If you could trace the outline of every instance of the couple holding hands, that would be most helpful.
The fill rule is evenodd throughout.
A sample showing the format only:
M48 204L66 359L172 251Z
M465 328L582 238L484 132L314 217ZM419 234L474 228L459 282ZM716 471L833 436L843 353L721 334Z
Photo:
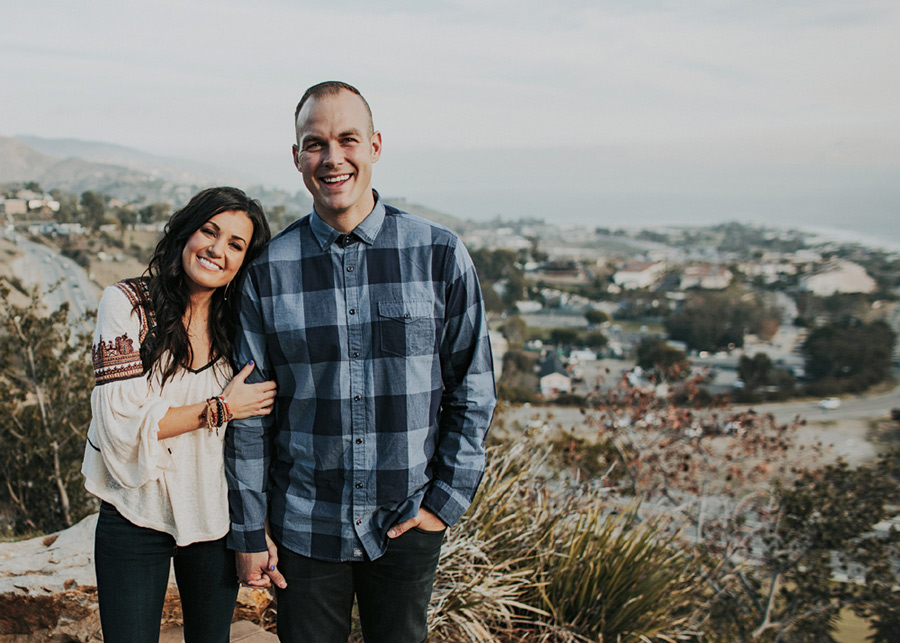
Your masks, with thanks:
M445 529L458 521L474 497L485 467L484 444L496 400L488 330L479 283L471 259L455 233L385 204L372 186L372 166L381 155L382 142L365 99L349 84L331 81L308 88L296 108L294 162L313 198L314 210L272 238L261 205L236 188L204 189L171 218L143 276L107 287L100 302L92 353L96 382L83 469L88 490L102 500L94 545L102 630L106 643L156 643L171 561L182 601L185 643L227 642L239 583L276 589L280 641L346 643L355 598L366 642L418 643L427 639L426 615Z

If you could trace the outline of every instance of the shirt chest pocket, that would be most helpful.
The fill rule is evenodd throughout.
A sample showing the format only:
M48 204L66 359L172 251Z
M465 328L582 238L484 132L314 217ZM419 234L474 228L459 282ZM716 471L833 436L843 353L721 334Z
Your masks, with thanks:
M426 300L413 300L400 302L378 302L378 320L381 351L386 354L404 357L418 355L433 354L435 349L434 303Z

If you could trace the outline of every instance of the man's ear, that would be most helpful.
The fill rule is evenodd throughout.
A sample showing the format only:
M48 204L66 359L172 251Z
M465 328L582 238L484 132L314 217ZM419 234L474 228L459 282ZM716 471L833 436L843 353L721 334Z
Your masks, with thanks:
M294 164L298 171L302 172L300 167L299 154L299 148L297 144L292 145L292 152L293 160Z
M372 150L372 163L377 162L380 157L382 148L382 138L380 132L377 131L372 134L371 140Z

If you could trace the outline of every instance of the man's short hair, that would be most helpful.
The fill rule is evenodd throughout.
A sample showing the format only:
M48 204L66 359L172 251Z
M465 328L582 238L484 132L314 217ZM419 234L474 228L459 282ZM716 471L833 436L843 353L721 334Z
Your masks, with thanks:
M338 94L342 91L348 91L358 96L362 101L365 107L369 117L369 135L375 132L371 108L358 89L347 83L340 81L324 81L308 88L304 93L297 105L295 111L294 120L295 126L300 112L305 103L312 98L320 98L326 96L333 96Z

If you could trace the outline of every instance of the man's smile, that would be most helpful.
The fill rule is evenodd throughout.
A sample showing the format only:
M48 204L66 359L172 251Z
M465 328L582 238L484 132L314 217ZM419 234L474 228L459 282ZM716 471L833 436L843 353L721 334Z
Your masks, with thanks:
M343 174L338 176L330 177L322 177L322 181L328 184L335 184L349 179L351 175L349 174Z

